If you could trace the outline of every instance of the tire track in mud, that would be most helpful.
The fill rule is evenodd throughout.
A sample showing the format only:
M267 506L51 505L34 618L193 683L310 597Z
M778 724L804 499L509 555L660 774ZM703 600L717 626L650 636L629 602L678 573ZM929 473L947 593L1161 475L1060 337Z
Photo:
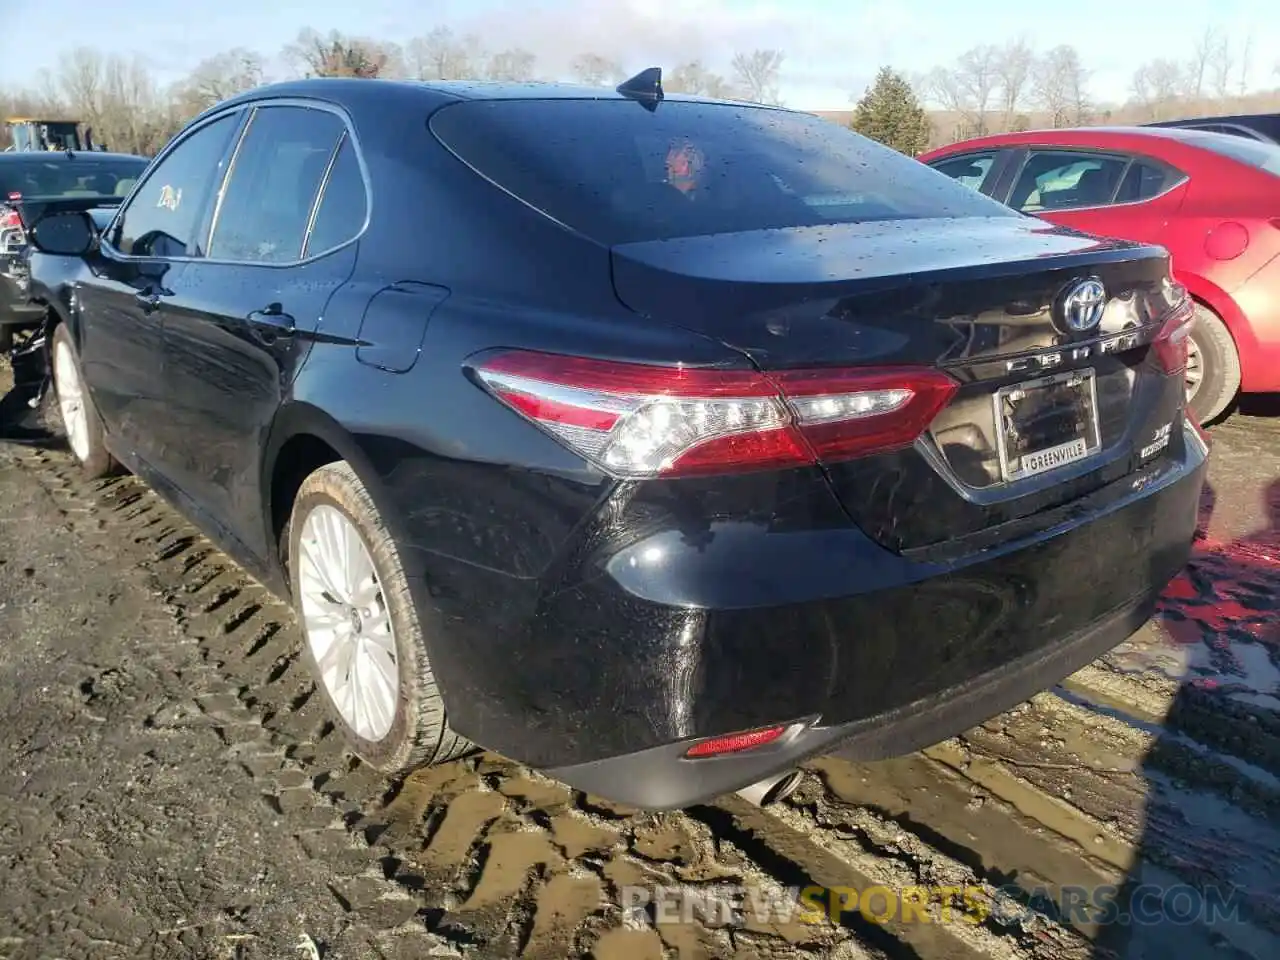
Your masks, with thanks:
M222 735L242 766L263 784L263 803L302 826L296 837L303 850L332 869L334 899L360 927L401 937L407 955L655 957L676 956L884 956L880 950L860 948L850 930L826 925L773 923L737 930L692 922L629 930L621 925L619 886L659 884L713 890L724 884L769 884L768 873L739 850L714 838L707 824L681 814L639 814L578 793L503 759L486 753L416 773L394 787L346 754L299 659L291 610L254 583L152 492L131 476L86 483L65 455L40 451L20 454L16 461L34 474L87 540L96 542L106 562L142 567L153 590L217 676L201 705L223 721Z
M17 457L112 562L137 565L218 678L217 693L201 702L227 719L224 739L263 788L263 802L299 824L298 843L332 870L334 899L388 956L392 944L412 955L652 957L745 956L1092 958L1098 927L1042 904L1036 911L951 923L872 922L855 911L832 923L752 921L737 929L704 922L621 926L620 887L638 884L676 885L706 893L752 885L780 897L788 887L978 887L992 900L1006 886L1123 884L1140 858L1187 882L1251 882L1280 875L1275 825L1276 713L1212 687L1196 692L1154 671L1137 672L1115 653L1048 692L963 736L912 756L874 765L819 759L795 796L763 811L733 797L682 813L640 814L582 794L486 753L416 773L394 787L346 755L298 658L292 612L253 582L149 490L131 476L87 484L64 455L33 450ZM1160 793L1199 792L1262 840L1215 859L1204 830L1185 830L1185 813ZM1277 904L1254 896L1244 947L1277 928ZM1262 586L1280 594L1280 578Z

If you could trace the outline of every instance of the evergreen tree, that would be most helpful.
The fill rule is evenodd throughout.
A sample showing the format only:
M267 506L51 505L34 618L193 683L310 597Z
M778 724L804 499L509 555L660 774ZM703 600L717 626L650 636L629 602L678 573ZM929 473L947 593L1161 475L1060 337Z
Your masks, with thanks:
M926 112L919 102L910 84L901 76L888 67L882 67L875 80L858 102L851 126L855 131L910 156L916 156L928 147L931 134L931 125Z

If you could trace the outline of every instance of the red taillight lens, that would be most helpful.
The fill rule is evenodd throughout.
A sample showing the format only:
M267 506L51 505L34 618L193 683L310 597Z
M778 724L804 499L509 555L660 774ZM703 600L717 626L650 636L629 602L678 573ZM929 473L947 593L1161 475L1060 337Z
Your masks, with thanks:
M18 228L22 228L22 221L17 211L0 205L0 229Z
M703 740L688 749L685 754L686 758L695 759L740 752L760 747L779 739L787 730L787 726L776 726Z
M947 375L929 368L810 370L761 373L754 370L719 370L623 363L524 351L504 351L480 361L471 369L493 395L584 457L617 477L683 476L796 466L856 457L910 445L949 400L958 385Z
M1188 353L1188 341L1195 318L1194 307L1190 300L1185 300L1173 310L1152 343L1153 352L1159 366L1168 374L1182 373L1186 368Z

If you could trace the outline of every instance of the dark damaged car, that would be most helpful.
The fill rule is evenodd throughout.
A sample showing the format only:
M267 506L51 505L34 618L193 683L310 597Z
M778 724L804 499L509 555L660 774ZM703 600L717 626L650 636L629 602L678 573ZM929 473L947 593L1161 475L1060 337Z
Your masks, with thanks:
M91 475L123 465L142 476L263 582L295 603L304 655L353 752L391 776L484 745L604 798L653 809L682 806L738 789L765 801L788 789L797 764L818 753L883 758L950 736L1051 685L1132 634L1188 556L1208 454L1203 434L1184 416L1183 364L1191 310L1161 248L1089 237L1018 214L911 160L818 118L781 109L662 96L651 75L617 93L570 87L315 80L263 88L207 111L170 144L103 234L80 213L51 214L35 227L36 244L77 264L46 283L53 377L71 448Z
M15 331L39 325L45 310L29 301L29 251L25 227L53 208L50 204L60 205L62 209L117 206L123 200L146 166L147 159L123 154L63 152L0 152L0 354L10 347Z

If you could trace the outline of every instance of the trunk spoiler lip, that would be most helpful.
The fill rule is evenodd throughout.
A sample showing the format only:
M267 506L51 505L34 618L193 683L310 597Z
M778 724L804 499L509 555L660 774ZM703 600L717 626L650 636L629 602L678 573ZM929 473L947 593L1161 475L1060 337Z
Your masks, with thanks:
M872 288L880 284L897 285L905 278L927 274L939 280L978 269L986 279L1026 273L1030 265L1040 263L1045 270L1072 270L1094 264L1119 263L1136 260L1168 258L1168 250L1159 244L1096 236L1072 228L1037 220L1034 224L1007 224L1011 220L1034 218L995 217L991 218L940 218L811 225L627 242L609 247L613 263L667 274L687 282L729 282L766 285L799 284L820 292L854 282ZM962 231L964 219L980 224L975 240L1023 240L1029 245L1021 251L1010 249L986 263L957 261L938 264L907 263L890 270L873 269L857 277L818 276L766 278L762 279L706 271L706 267L736 253L759 256L762 250L788 250L801 255L833 250L843 242L926 242L939 235L944 223ZM911 238L912 226L921 227L920 234Z

